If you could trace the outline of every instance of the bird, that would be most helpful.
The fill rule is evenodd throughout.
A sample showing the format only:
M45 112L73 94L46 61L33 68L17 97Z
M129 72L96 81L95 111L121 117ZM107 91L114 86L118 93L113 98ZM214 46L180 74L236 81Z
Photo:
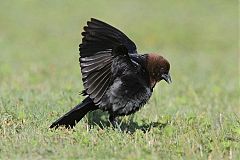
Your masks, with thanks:
M123 32L107 23L92 17L83 28L82 37L82 42L79 46L80 55L79 60L81 71L84 90L82 91L82 95L86 97L84 100L50 125L50 128L57 128L61 126L69 129L74 128L77 123L88 113L99 109L108 112L109 116L109 122L115 127L118 123L117 122L118 117L133 114L144 106L150 98L153 92L155 85L162 80L166 81L167 83L171 83L170 68L170 64L167 59L160 55L155 53L143 54L138 53L135 43L126 36Z

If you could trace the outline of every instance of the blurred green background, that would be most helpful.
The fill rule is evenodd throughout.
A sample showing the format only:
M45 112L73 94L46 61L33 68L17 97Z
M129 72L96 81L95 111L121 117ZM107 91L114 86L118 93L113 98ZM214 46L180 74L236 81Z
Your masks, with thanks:
M79 136L83 131L83 125L87 124L86 119L77 126L77 133L72 136L59 133L53 133L47 130L48 125L59 116L84 98L78 94L82 89L82 85L78 59L79 55L78 46L81 41L82 28L91 17L104 21L120 29L136 43L139 53L147 53L152 52L161 54L169 60L171 64L172 85L168 85L163 82L157 85L149 104L134 116L134 121L137 123L144 120L148 123L161 120L162 116L169 115L171 120L179 118L179 123L174 130L178 130L177 126L182 126L186 125L184 118L190 116L206 118L213 126L212 130L215 130L222 116L229 120L222 132L222 137L216 140L217 152L212 152L216 157L221 155L222 151L218 145L219 139L224 138L225 133L232 131L227 124L233 124L233 128L239 125L240 108L239 101L239 33L238 0L204 0L198 1L190 0L146 1L142 0L134 1L102 1L96 0L84 1L71 0L67 1L53 0L32 0L12 1L2 0L0 4L0 119L0 158L45 158L60 158L78 158L78 156L88 158L105 158L114 157L118 158L125 154L127 159L133 155L137 158L141 158L143 152L147 158L156 158L161 156L179 155L177 149L165 144L171 142L171 138L157 142L158 147L144 148L141 141L135 142L138 150L131 145L123 144L128 151L123 150L114 154L111 146L94 145L101 154L97 157L92 150L91 146L80 138L73 145L71 140ZM183 147L183 152L186 157L202 158L210 154L207 150L203 155L198 152L191 152ZM235 144L229 143L233 158L237 158ZM52 138L56 134L61 140L60 144ZM79 146L86 147L80 153L76 150ZM124 137L119 141L128 142L130 137ZM193 137L193 141L202 141L201 137ZM166 151L159 152L158 148L166 147ZM108 143L113 145L119 142L108 140ZM68 152L64 151L63 146L70 148ZM70 140L61 137L69 136ZM240 135L240 131L237 129L236 133ZM187 141L183 137L182 142ZM132 154L136 150L140 152ZM172 150L173 154L168 152Z

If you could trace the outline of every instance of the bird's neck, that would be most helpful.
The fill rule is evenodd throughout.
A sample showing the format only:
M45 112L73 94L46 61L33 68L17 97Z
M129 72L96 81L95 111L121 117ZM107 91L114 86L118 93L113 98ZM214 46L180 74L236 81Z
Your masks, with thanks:
M154 77L154 68L155 66L153 65L156 65L156 60L155 56L151 54L147 54L146 57L146 64L145 62L146 66L146 70L148 71L149 79L149 84L152 90L154 88L157 82L157 81Z

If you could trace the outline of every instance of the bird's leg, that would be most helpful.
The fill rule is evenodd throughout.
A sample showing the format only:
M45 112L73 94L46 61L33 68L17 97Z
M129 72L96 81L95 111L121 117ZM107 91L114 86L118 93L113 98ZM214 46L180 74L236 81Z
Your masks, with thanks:
M117 128L118 124L116 118L116 116L112 114L110 114L109 119L110 122L114 128Z

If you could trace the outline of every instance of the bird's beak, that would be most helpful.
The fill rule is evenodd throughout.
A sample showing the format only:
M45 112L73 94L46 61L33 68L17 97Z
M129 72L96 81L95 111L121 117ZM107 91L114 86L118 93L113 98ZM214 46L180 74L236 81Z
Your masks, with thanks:
M172 83L171 77L169 73L167 74L163 74L162 77L168 84Z

